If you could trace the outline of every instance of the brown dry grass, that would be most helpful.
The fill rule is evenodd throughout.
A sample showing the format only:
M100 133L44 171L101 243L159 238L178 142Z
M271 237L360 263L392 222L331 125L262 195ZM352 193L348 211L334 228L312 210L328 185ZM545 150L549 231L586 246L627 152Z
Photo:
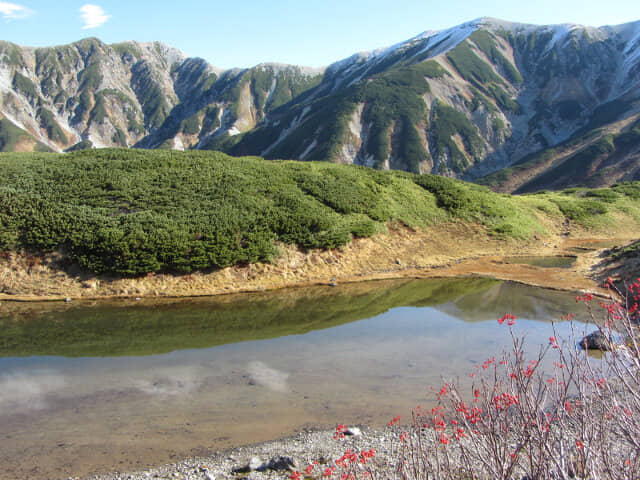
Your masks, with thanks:
M436 277L479 275L561 289L596 290L597 284L587 278L593 266L598 260L596 252L586 250L575 252L569 249L584 243L606 240L614 244L633 238L635 232L618 231L616 239L593 238L587 233L573 229L569 240L563 226L548 225L548 230L554 233L543 239L537 239L526 243L489 236L482 227L460 223L452 223L417 231L401 226L390 226L389 232L364 239L357 239L340 249L303 251L291 246L280 246L281 255L272 263L230 267L220 270L187 275L153 274L138 278L118 278L66 272L59 268L60 256L51 256L44 259L24 254L9 253L0 258L0 300L59 300L67 298L158 297L204 296L238 292L276 289L285 287L401 277ZM559 255L569 253L578 257L573 269L545 269L502 262L502 257L509 255Z

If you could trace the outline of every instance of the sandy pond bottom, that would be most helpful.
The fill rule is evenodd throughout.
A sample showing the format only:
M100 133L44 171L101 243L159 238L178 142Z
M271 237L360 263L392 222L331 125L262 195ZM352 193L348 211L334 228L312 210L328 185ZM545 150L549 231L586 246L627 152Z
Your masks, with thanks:
M0 312L0 479L57 479L115 470L130 471L231 447L278 438L309 426L330 428L338 423L381 425L397 414L407 415L415 405L429 405L429 386L439 387L442 378L459 377L464 381L486 357L500 353L509 340L508 329L495 321L507 311L518 316L517 333L527 332L533 351L552 334L551 321L580 308L570 294L485 279L401 280L203 299L88 305L30 305ZM567 323L555 327L567 335Z

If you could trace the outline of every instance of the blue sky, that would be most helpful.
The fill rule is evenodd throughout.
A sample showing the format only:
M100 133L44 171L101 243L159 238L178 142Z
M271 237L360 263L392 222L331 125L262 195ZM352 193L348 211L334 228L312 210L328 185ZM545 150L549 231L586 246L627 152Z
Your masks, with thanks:
M159 40L183 51L188 55L203 57L212 64L223 68L252 66L261 62L277 62L316 66L323 66L357 52L386 46L405 40L426 30L447 28L484 15L520 22L543 24L554 23L576 23L595 26L623 23L640 20L640 0L583 1L541 0L527 2L496 0L473 1L465 0L246 0L242 1L198 0L156 0L152 2L136 0L97 0L93 1L51 0L0 0L0 39L31 46L48 46L69 43L92 35L108 43L130 40L146 41Z

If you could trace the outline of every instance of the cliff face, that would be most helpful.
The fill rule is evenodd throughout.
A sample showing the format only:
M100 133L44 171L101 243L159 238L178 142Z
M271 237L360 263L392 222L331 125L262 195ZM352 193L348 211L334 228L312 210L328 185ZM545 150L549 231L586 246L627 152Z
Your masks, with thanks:
M483 18L441 32L426 32L399 45L350 57L321 70L264 63L251 69L220 71L201 59L189 58L159 43L144 44L129 42L110 46L90 38L67 46L33 49L0 42L0 149L7 151L112 146L185 149L202 148L222 150L233 154L309 160L322 160L445 175L481 181L503 191L525 191L581 184L603 185L640 176L640 22L599 29L574 25L534 26Z
M509 23L493 19L482 19L441 32L429 32L387 49L357 55L328 67L322 82L295 105L276 114L231 146L221 141L215 145L233 153L256 153L272 158L291 158L332 161L439 174L476 180L495 171L500 173L482 181L502 190L560 187L582 182L589 177L593 186L636 177L640 144L637 127L640 110L640 23L597 29L572 25L536 26ZM592 158L594 151L599 157L586 166L583 157ZM555 169L555 173L533 182L538 176ZM505 172L501 169L519 165Z
M149 148L197 148L202 139L224 132L236 133L247 131L263 119L267 111L289 100L309 86L313 86L318 74L302 68L273 65L263 65L247 70L220 71L201 59L185 57L181 52L159 43L127 42L108 46L96 39L86 39L67 46L32 49L0 41L0 114L3 119L1 136L8 138L0 147L5 151L43 149L59 151L74 147L135 146Z

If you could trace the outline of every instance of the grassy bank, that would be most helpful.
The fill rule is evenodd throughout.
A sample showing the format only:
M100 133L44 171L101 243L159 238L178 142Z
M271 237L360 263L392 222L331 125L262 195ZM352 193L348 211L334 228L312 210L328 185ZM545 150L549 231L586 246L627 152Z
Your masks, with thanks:
M545 233L550 222L560 225L565 222L584 228L615 233L617 225L637 225L640 220L640 182L596 190L578 189L516 197L492 192L484 187L432 175L416 175L403 172L382 172L360 167L322 163L276 162L253 158L233 158L217 152L179 152L109 149L80 151L69 155L46 154L0 154L0 250L7 252L24 250L38 254L60 251L86 271L133 277L154 272L191 272L272 260L277 254L277 242L308 248L330 249L347 244L355 237L368 237L385 230L390 223L399 223L418 230L449 222L481 225L488 235L526 240Z

